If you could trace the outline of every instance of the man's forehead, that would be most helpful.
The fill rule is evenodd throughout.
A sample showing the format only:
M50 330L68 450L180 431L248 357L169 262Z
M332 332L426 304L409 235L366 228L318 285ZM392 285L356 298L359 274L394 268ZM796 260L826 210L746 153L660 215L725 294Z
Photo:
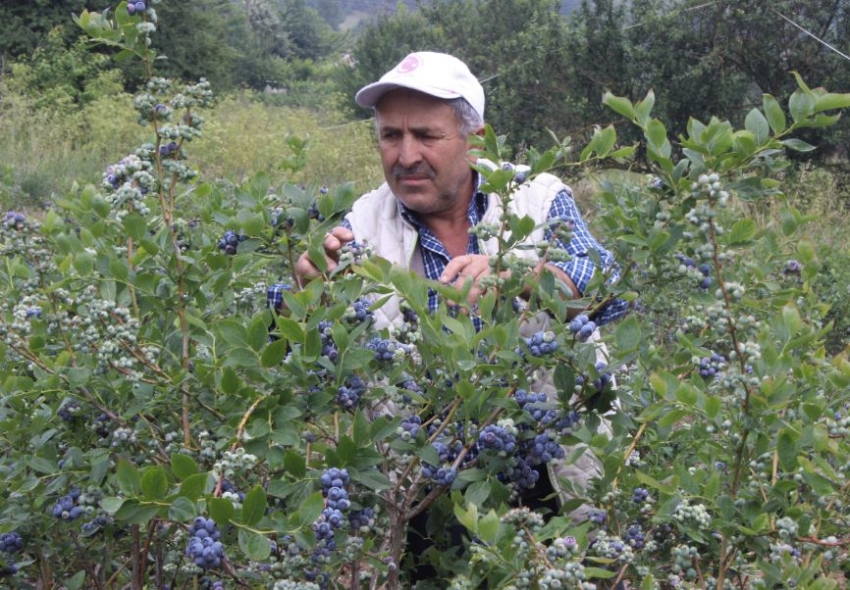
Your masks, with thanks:
M392 127L406 127L414 129L423 129L440 128L456 124L455 111L448 102L409 91L392 91L383 98L375 110L377 124L379 128Z

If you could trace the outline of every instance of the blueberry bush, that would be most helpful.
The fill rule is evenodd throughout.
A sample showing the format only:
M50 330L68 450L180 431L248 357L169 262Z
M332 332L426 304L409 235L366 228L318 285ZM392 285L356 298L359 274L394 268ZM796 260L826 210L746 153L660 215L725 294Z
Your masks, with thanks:
M600 270L581 301L569 301L549 274L536 274L524 250L551 261L563 256L553 237L568 237L572 226L562 219L542 227L509 213L496 225L473 228L480 238L497 240L493 279L474 308L466 303L468 291L424 280L373 255L369 243L351 242L325 278L294 289L290 268L304 250L322 265L321 241L357 196L350 185L327 188L257 175L232 189L204 181L188 159L214 97L205 81L183 86L155 75L150 36L156 32L156 0L120 4L113 14L82 13L76 21L92 38L144 63L149 80L133 102L151 140L106 166L101 186L75 186L40 218L10 210L0 224L2 343L0 565L4 588L267 588L411 588L413 567L431 566L417 588L677 588L842 588L847 560L850 361L825 351L830 309L810 282L819 270L815 236L805 236L806 216L790 208L763 227L736 213L735 202L777 196L785 151L813 149L793 136L798 129L832 124L850 96L808 88L801 78L786 108L769 95L738 130L723 120L693 121L676 141L652 114L653 93L638 102L607 94L603 102L644 134L641 146L618 146L615 127L600 128L580 151L563 140L547 151L529 150L525 165L484 166L502 160L503 139L489 128L478 147L487 187L507 201L517 184L553 168L627 159L640 147L655 165L656 174L635 185L604 184L599 222L622 267L618 281ZM549 464L575 462L589 451L600 461L600 474L586 490L561 480L569 499L552 510L522 504ZM600 309L614 297L632 301L633 313L602 331L607 357L593 337ZM432 536L433 546L418 552L406 550L412 526ZM375 319L394 305L403 319L397 328L377 330ZM442 298L437 313L427 311L430 291ZM296 156L285 167L294 176L304 165Z

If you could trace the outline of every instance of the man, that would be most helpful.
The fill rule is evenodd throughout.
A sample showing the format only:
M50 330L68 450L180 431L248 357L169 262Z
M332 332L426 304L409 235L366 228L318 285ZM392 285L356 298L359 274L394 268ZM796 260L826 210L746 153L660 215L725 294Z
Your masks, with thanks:
M378 132L381 158L386 183L377 190L360 198L342 224L327 235L324 245L329 271L335 268L341 247L356 238L369 243L378 255L419 272L422 276L461 288L468 279L474 282L469 297L472 303L482 292L477 286L490 272L488 244L480 244L468 229L484 220L497 221L501 211L498 198L477 191L483 180L470 166L476 159L470 155L470 136L483 131L485 98L483 89L464 63L448 54L420 52L411 54L378 81L361 89L354 98L360 106L374 108ZM606 270L613 267L613 257L592 237L573 200L571 190L551 175L541 175L532 188L514 201L530 201L525 211L539 222L555 218L569 219L574 224L572 241L562 245L572 257L566 262L545 264L545 270L552 273L576 297L581 297L596 267L587 254L595 249ZM296 263L295 274L301 284L322 274L306 254ZM618 299L604 308L596 319L598 325L627 313L627 303ZM430 302L433 310L439 303L434 292Z
M483 131L485 98L483 88L464 63L448 54L421 52L411 54L378 81L361 89L354 98L360 106L374 109L385 184L357 200L342 224L327 235L323 243L328 273L337 266L342 247L353 240L368 242L375 254L424 276L459 288L472 281L469 299L472 304L482 293L481 281L491 273L490 257L496 253L496 240L481 240L468 231L477 224L498 222L503 215L501 198L479 191L484 179L472 168L471 136ZM526 241L532 243L552 238L550 230L541 228L548 219L568 220L572 226L572 240L557 244L571 255L568 261L542 263L533 248L517 252L537 263L534 272L551 272L576 299L581 297L596 268L588 253L596 250L606 272L615 270L612 256L594 239L576 207L571 190L553 175L543 174L519 187L510 205L514 213L531 216L539 227ZM527 500L535 507L554 490L562 502L572 495L559 484L568 481L583 488L600 470L597 459L588 452L573 464L551 466ZM392 299L376 311L377 329L399 324L403 319L397 302ZM323 274L306 253L299 258L294 269L299 286ZM627 303L616 299L601 310L595 318L597 324L608 322L628 312ZM270 288L270 306L276 308L280 302L280 288ZM432 311L439 307L439 294L433 290L428 297ZM525 328L534 331L550 318L543 313L544 318ZM550 382L538 391L554 392Z

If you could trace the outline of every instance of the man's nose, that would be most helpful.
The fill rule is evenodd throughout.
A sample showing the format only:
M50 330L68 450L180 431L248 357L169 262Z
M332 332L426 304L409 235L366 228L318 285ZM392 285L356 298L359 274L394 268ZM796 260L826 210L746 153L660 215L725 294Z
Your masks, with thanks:
M399 156L398 160L401 165L405 167L409 167L420 162L421 158L421 152L419 143L414 136L406 135L401 138L399 149Z

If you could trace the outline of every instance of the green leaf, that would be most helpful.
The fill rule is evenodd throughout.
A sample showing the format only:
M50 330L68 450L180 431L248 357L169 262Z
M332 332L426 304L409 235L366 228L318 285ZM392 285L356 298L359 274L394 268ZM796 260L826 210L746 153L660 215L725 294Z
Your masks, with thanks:
M806 92L802 90L796 90L789 99L789 109L793 119L798 124L814 113L815 100L811 92Z
M787 429L783 429L779 434L777 440L777 452L780 465L785 472L794 472L797 467L798 443L799 435Z
M699 396L699 392L694 387L687 383L682 383L676 390L675 394L678 401L687 406L695 406Z
M472 534L476 535L478 531L478 513L477 504L469 503L467 509L464 509L461 505L457 504L454 505L454 513L459 522Z
M770 135L770 130L768 122L762 112L755 108L750 110L745 119L745 128L753 134L756 142L760 145L764 144L768 139Z
M618 97L609 92L605 92L603 96L602 103L621 115L630 120L635 120L635 112L631 102L626 98L622 97Z
M148 230L145 218L137 213L130 212L121 220L127 235L137 241L141 240L148 237Z
M209 473L204 472L187 476L181 483L180 488L179 495L194 501L200 498L211 489L211 477Z
M268 342L268 326L266 314L261 314L253 318L248 328L248 340L249 344L253 350L258 352L265 347Z
M675 493L675 486L666 485L661 483L643 472L636 470L634 473L639 482L646 486L654 489L668 495Z
M268 538L261 534L243 529L239 529L237 534L239 547L248 558L253 561L261 562L269 558L270 554L270 543Z
M790 138L782 141L781 143L786 147L794 151L804 153L812 151L816 149L816 147L802 140L794 138Z
M845 93L839 94L826 92L815 95L815 103L814 108L815 112L820 112L828 110L842 109L850 107L850 93Z
M667 141L666 128L659 120L653 120L646 128L645 133L649 146L653 147L658 153L663 153L663 147Z
M101 502L101 507L107 514L114 515L121 507L127 500L125 498L113 497L105 497Z
M235 370L231 367L225 367L222 371L220 386L222 392L231 395L236 394L240 389L242 384L241 380Z
M123 458L119 458L116 471L119 488L123 493L130 495L137 495L141 489L141 477L137 468L131 463Z
M618 323L615 334L615 341L619 352L629 352L637 349L642 339L641 327L638 318L633 314L622 321Z
M306 461L302 454L289 450L284 454L284 458L283 462L285 471L294 477L299 478L303 478L306 474Z
M232 346L239 345L243 345L247 346L249 342L248 333L243 323L231 319L227 319L218 324L219 329L225 342Z
M229 523L233 518L235 513L235 509L231 500L227 498L215 497L208 500L209 513L211 518L220 526L223 526Z
M798 225L798 218L793 212L788 209L783 209L780 213L780 222L783 235L789 236L796 232Z
M467 489L464 494L464 498L468 503L476 505L483 505L490 496L491 494L491 485L485 480L473 482Z
M617 575L617 572L605 569L594 567L584 567L584 573L587 578L592 579L596 578L603 579L609 579Z
M722 408L722 403L720 397L710 396L705 397L705 411L708 418L713 419L716 417Z
M649 117L655 103L655 96L654 91L650 89L644 99L637 103L634 108L634 117L637 123L642 127L646 127L649 123Z
M691 414L691 412L684 409L678 408L671 410L658 419L658 426L663 427L668 427L672 426L678 422L683 418Z
M145 469L142 474L140 482L143 497L150 500L162 500L166 496L168 489L168 479L165 470L162 466L153 466Z
M71 577L65 580L64 579L63 587L67 590L81 590L86 580L86 570L80 570Z
M500 524L498 515L492 509L478 522L478 536L483 542L491 544L496 542Z
M289 351L289 345L287 341L282 339L278 339L266 346L261 356L261 366L264 368L271 368L280 365L286 357Z
M247 525L252 526L258 523L262 518L267 508L267 497L265 492L261 486L255 486L246 494L242 506L242 522Z
M193 458L182 453L171 453L171 471L177 479L185 479L191 475L198 473L198 465Z
M143 505L133 500L128 500L116 511L115 516L116 520L122 521L131 524L147 524L150 520L156 516L159 511L159 507L147 504Z
M325 502L321 492L315 492L307 497L301 504L296 514L296 521L302 526L306 526L311 524L316 521L321 514L324 508Z
M753 220L746 218L742 218L735 222L728 237L727 245L737 245L746 244L750 242L756 234L758 228L756 224Z
M172 503L168 511L168 518L173 521L180 522L185 522L194 519L197 515L194 503L185 497L177 497Z
M351 474L351 479L361 484L367 488L376 491L380 491L389 488L391 484L387 476L379 471L372 469L366 470L358 470Z
M786 120L784 111L778 101L772 96L768 94L763 94L763 108L768 122L774 134L779 134L786 130Z

